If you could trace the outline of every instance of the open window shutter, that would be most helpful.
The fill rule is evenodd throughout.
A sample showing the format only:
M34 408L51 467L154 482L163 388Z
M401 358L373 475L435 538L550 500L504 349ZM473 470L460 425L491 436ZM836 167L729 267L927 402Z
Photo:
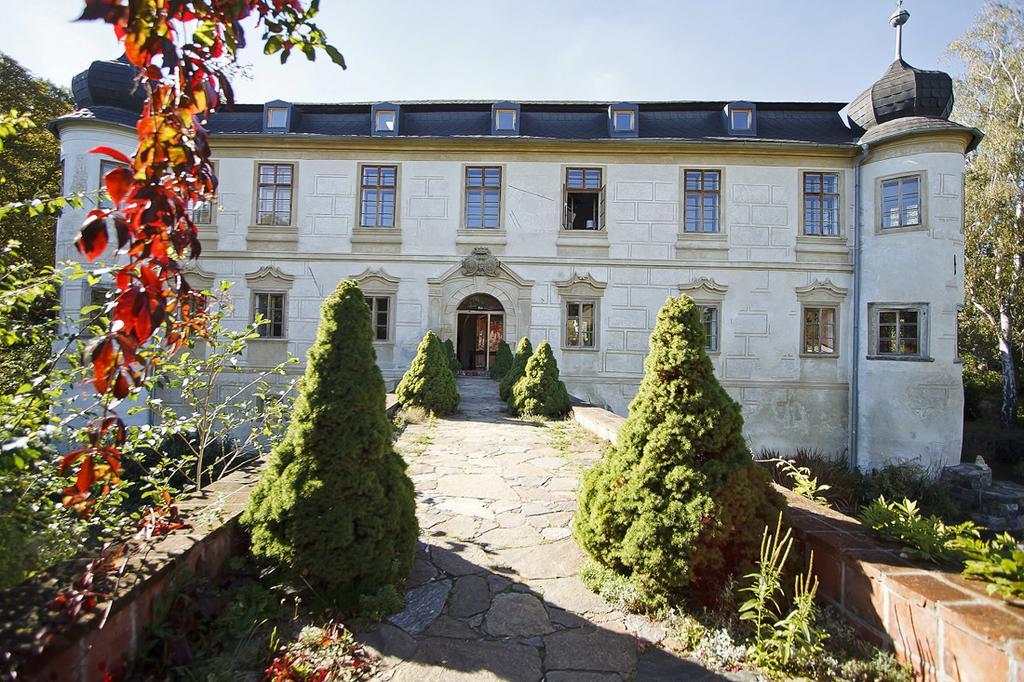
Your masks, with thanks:
M605 193L606 184L601 186L598 197L599 210L598 220L595 229L600 230L605 230L606 228Z
M562 229L571 229L571 222L569 204L569 199L567 191L567 186L563 182L562 189L562 202L563 206L562 225Z

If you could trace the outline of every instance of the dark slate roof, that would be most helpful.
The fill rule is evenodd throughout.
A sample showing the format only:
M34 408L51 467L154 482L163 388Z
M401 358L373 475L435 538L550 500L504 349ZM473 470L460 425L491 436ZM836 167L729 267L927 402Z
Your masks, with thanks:
M978 129L966 126L938 117L925 117L913 116L891 120L874 126L863 135L859 142L870 145L920 133L934 131L948 131L957 130L971 133L972 140L965 151L969 152L976 148L983 138L983 134Z
M135 86L135 75L138 71L123 59L109 61L95 61L84 71L75 76L72 81L72 92L77 108L87 108L107 106L120 108L137 113L141 111L145 98L143 91Z
M869 130L880 123L910 116L921 116L948 119L951 113L953 104L952 78L944 72L918 69L899 59L892 63L883 76L850 104L849 116L852 122L864 130Z

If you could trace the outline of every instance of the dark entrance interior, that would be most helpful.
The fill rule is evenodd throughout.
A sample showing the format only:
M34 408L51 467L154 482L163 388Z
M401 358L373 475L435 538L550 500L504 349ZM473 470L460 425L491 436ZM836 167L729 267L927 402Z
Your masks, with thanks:
M503 307L497 299L487 294L475 294L464 299L458 308L456 353L463 370L469 372L487 372L495 358L497 349L504 337L504 314Z

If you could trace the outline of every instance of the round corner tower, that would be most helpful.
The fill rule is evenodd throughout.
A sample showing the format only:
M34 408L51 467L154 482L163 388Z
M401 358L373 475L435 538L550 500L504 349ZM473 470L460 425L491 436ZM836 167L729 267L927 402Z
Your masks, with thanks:
M900 31L909 14L899 10L891 20L897 31L897 56L883 76L849 105L850 123L862 130L859 172L859 230L855 268L856 340L858 347L852 372L852 460L866 470L895 461L916 461L931 469L960 462L963 419L962 372L957 349L957 317L964 300L963 184L965 157L980 141L981 132L949 121L953 103L953 82L947 73L917 69L907 64L900 55Z

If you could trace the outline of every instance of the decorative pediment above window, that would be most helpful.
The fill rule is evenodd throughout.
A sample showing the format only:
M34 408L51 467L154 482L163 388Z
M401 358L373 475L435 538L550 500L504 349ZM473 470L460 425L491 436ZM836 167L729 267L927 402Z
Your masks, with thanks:
M567 280L554 283L563 297L577 297L600 298L607 286L607 282L601 282L597 280L589 273L585 275L581 275L573 271Z
M483 276L492 277L496 276L501 263L491 252L489 248L483 247L478 247L473 249L471 254L465 257L462 262L462 273L467 276Z
M724 300L728 289L728 285L720 284L712 278L702 276L679 286L680 292L686 294L696 301L703 302L709 301L718 302Z
M848 289L840 287L827 278L823 281L815 279L810 285L795 288L796 293L798 300L803 301L838 303L844 301L847 295Z
M397 293L400 281L399 279L388 274L382 268L368 268L361 273L350 278L355 281L364 293Z
M246 281L250 289L258 289L266 291L287 291L292 287L295 277L280 270L275 266L265 266L256 271L245 275Z
M207 271L198 266L186 266L182 273L185 279L192 288L197 291L209 291L215 294L214 289L217 277L215 274Z

